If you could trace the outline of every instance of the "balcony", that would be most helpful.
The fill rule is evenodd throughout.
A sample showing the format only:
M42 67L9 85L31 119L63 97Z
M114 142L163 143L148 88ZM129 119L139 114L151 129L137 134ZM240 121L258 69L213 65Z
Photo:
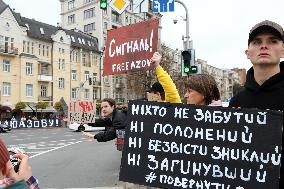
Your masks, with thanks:
M38 75L38 81L49 82L53 81L52 80L52 76L46 75Z
M122 83L116 83L115 86L115 88L120 89L120 88L124 88L124 84Z
M5 55L14 56L18 55L18 48L12 48L8 46L9 47L5 46L6 47L2 46L0 48L0 54Z
M52 99L52 97L50 96L38 96L38 101L51 101Z

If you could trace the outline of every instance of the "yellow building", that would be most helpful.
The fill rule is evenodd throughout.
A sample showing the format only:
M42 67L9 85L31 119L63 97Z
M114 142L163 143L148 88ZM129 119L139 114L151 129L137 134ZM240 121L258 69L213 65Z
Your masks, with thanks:
M48 102L51 107L56 102L63 98L67 104L72 100L86 100L90 101L101 98L100 89L100 61L101 53L98 49L98 39L94 37L79 31L68 30L50 25L31 19L23 17L18 13L14 12L10 7L0 0L0 93L0 104L5 105L13 106L18 102L26 102L32 104L42 101Z

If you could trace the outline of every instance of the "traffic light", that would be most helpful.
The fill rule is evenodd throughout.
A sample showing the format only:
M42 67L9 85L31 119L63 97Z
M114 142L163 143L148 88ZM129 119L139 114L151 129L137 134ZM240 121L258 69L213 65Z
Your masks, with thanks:
M199 69L198 71L198 66L196 66L194 60L195 62L195 51L194 49L190 49L188 50L182 51L182 53L181 53L183 58L182 67L182 75L185 76L189 74L191 74L198 73Z
M107 0L100 0L100 8L105 10L106 8L107 10Z
M194 66L196 65L190 67L190 73L197 73L198 71L198 66Z
M189 74L190 68L191 55L191 51L189 50L184 50L186 51L182 51L182 53L181 53L183 58L183 62L182 73L185 74Z

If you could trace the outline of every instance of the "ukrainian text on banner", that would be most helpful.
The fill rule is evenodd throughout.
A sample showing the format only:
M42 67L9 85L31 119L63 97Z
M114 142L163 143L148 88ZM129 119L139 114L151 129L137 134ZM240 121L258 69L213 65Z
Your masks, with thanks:
M94 103L91 101L71 101L69 105L69 113L68 120L73 123L73 122L82 123L93 123L95 122L96 112L96 103Z
M56 127L61 127L61 121L58 119L48 119L30 120L16 120L16 119L14 120L2 122L5 123L3 124L10 125L12 129L25 128L39 128Z
M149 70L151 65L150 59L157 50L158 36L158 29L159 21L156 19L146 21L137 23L126 26L121 27L116 29L108 30L107 35L106 48L104 52L104 69L103 74L104 76L118 74L133 70Z
M219 107L199 106L151 102L131 101L129 104L129 121L125 136L125 144L122 159L120 174L120 180L123 181L163 188L204 188L209 189L213 188L232 189L278 189L279 185L282 139L282 135L283 117L282 112L274 111L268 111L253 109L234 109Z

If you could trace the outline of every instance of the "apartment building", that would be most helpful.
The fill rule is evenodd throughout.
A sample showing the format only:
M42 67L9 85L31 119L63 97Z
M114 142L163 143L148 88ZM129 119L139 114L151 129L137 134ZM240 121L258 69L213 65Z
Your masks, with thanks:
M99 1L95 0L60 0L61 4L61 17L62 27L68 29L77 29L98 38L99 44L99 48L102 52L104 49L106 40L107 30L120 27L125 25L132 24L146 20L154 17L157 18L161 18L161 14L154 14L150 12L137 14L133 14L133 2L134 1L130 0L130 4L125 11L121 14L119 14L108 5L107 9L105 10L100 9L100 5ZM127 102L129 96L138 96L134 94L129 95L127 91L127 74L122 74L120 75L102 77L102 84L101 88L102 92L102 98L114 98L118 102L122 103ZM151 10L151 3L149 3L149 10ZM103 65L101 65L101 72L103 69ZM103 56L101 61L103 63Z
M40 22L33 19L26 18L15 12L1 0L0 1L0 82L1 87L0 104L11 104L12 107L18 102L26 102L34 104L40 101L48 102L51 107L56 102L63 98L67 104L73 100L91 100L100 99L100 81L98 76L100 75L100 59L101 53L98 47L98 39L92 36L82 32L74 30L68 30ZM93 79L89 83L89 78Z
M201 65L202 71L202 73L208 74L212 75L215 79L218 85L219 90L221 95L221 100L224 101L228 100L229 99L233 96L233 90L234 84L241 84L240 81L240 79L244 77L243 74L246 73L242 71L242 75L241 75L236 71L233 68L232 70L228 69L223 69L217 68L206 63L208 62L200 59L197 59L196 63Z

